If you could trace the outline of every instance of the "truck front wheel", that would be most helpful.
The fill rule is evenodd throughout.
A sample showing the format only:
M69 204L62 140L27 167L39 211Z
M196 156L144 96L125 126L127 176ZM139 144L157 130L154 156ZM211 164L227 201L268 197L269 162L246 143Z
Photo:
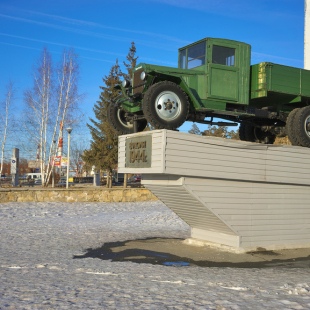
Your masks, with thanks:
M143 111L144 115L149 123L156 129L165 129L174 130L182 125L186 121L189 111L189 101L187 96L181 88L176 84L168 81L164 81L153 85L148 89L144 96L143 103Z
M295 129L296 136L300 145L304 147L310 147L310 106L307 106L300 109L299 110L294 117Z
M133 124L128 118L125 111L121 109L114 104L110 104L107 112L108 120L113 129L120 134L129 134L134 132L134 128ZM143 131L147 125L147 121L144 119L140 120L137 120L137 126L138 132Z

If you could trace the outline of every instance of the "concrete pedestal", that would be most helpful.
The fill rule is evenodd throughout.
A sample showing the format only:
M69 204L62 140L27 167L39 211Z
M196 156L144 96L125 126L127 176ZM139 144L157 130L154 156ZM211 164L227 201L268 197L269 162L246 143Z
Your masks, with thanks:
M191 227L192 238L227 246L239 251L254 250L258 248L275 249L310 247L310 149L300 147L267 145L210 137L206 137L164 130L158 130L119 137L119 172L142 174L142 184L151 191Z

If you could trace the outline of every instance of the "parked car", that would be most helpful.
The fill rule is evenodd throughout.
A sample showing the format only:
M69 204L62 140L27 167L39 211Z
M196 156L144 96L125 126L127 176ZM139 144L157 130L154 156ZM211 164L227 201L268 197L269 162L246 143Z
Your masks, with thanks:
M40 179L42 178L42 174L40 173L29 173L25 174L26 179L33 179L37 180L35 179Z
M34 184L38 185L42 185L42 179L35 179Z
M141 175L139 174L135 174L133 175L128 179L127 183L132 186L140 186L141 184Z
M66 180L65 178L61 178L60 180L56 185L56 187L66 187ZM74 186L74 182L68 182L69 187L70 186Z

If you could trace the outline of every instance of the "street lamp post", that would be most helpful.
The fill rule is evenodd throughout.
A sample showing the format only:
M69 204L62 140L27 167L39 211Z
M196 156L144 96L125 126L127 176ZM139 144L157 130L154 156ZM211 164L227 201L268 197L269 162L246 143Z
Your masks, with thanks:
M53 146L52 157L53 155L52 160L52 186L54 189L55 185L55 164L56 148L56 140L53 140Z
M67 161L67 168L66 185L67 190L69 187L69 174L70 158L70 135L72 131L72 128L68 127L70 128L66 128L66 129L68 133L68 144Z

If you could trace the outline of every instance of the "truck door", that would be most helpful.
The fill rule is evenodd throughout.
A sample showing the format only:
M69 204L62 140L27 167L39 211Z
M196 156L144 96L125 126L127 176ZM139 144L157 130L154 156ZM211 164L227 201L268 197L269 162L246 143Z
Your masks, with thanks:
M235 46L232 44L218 45L214 42L215 43L208 46L209 57L208 61L209 65L208 71L209 73L208 98L213 99L222 99L228 101L239 101L239 72L237 54L237 45Z

